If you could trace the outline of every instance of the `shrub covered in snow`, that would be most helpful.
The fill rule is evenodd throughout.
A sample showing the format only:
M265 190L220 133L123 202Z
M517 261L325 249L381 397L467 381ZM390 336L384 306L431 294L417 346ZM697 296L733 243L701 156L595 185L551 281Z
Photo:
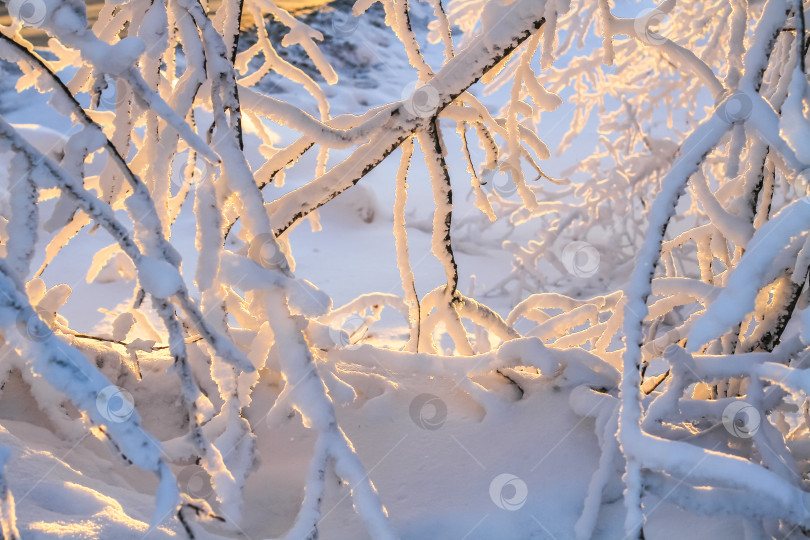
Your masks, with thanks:
M376 398L379 426L407 380L449 379L488 429L528 430L519 413L562 390L571 410L595 430L599 456L587 464L572 522L553 529L565 537L652 537L649 518L663 500L691 513L733 515L753 537L784 537L810 531L810 377L806 374L810 325L807 304L810 269L810 131L805 6L801 0L675 2L628 7L605 0L428 0L427 11L401 0L360 0L331 18L297 17L272 0L164 1L9 0L10 23L0 26L0 59L14 67L15 91L46 95L50 114L62 117L64 135L13 122L0 102L0 155L4 213L0 220L0 375L6 392L26 393L41 413L22 417L78 445L91 432L125 462L156 476L132 481L133 491L156 493L150 525L194 538L241 535L257 523L290 539L315 538L331 511L322 509L337 476L370 538L420 537L395 514L370 475L378 463L363 460L341 411ZM294 258L298 227L390 227L391 250L402 291L367 292L337 308ZM310 441L294 507L265 515L245 493L271 475L260 433L286 438L285 423L297 415ZM97 289L120 283L131 288L128 303L110 311L99 296L85 294L79 302L107 312L107 329L74 328L63 313L72 289L58 273L78 268ZM492 253L492 234L498 254L511 256L512 269L481 293L459 266L460 254ZM392 99L365 45L389 47L396 40L414 75ZM487 485L494 509L519 515L533 488L518 475L502 470ZM449 418L445 399L419 391L403 415L420 431L437 432ZM12 467L16 456L0 454L0 538L19 536L13 495L2 466ZM425 230L441 283L428 291L421 282L412 241ZM369 182L377 168L390 172L392 218ZM548 529L532 514L502 534L519 539ZM420 224L406 211L422 179L431 189L417 204L432 215ZM546 173L551 146L577 158L559 174ZM338 65L330 62L359 27L369 32ZM359 76L352 99L336 103L346 70ZM604 508L618 485L623 493L622 525ZM377 105L358 97L370 82L387 100ZM87 260L65 260L75 243L87 243ZM47 49L31 46L31 27L48 35ZM468 191L474 214L457 216ZM534 432L512 456L532 451ZM570 124L558 138L549 119ZM5 438L20 448L25 429ZM315 27L330 19L331 36ZM529 412L564 418L563 411ZM100 246L94 232L113 240Z

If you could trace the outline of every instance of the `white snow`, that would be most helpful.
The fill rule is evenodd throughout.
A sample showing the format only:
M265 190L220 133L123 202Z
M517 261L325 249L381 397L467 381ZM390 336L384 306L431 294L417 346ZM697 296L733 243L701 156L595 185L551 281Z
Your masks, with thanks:
M55 36L40 59L26 48L21 24L0 27L0 54L20 68L0 74L0 529L4 538L210 538L620 538L644 532L644 538L787 537L810 525L810 502L801 479L810 458L807 275L810 256L808 89L796 41L796 1L621 4L548 0L357 1L350 15L342 2L299 13L300 2L93 2L38 0L46 10L36 26ZM273 21L242 35L232 51L240 19Z
M182 278L176 268L166 261L151 258L143 256L137 262L138 275L140 284L147 293L158 298L165 299L174 295L183 288L183 283Z

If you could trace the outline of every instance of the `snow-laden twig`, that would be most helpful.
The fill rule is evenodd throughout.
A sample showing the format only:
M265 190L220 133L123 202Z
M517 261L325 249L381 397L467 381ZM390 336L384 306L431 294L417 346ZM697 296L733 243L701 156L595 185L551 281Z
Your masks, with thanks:
M595 410L596 432L601 452L597 470L592 477L588 487L583 509L575 525L574 532L578 540L585 540L592 537L596 527L602 500L602 494L604 489L611 477L619 451L619 447L616 435L618 428L618 402L610 395L597 393L585 387L577 387L572 391L570 402L575 411L579 414L585 416L592 415Z
M415 278L410 264L405 217L405 211L407 200L407 174L413 154L413 139L408 139L402 145L402 154L396 178L396 187L395 202L393 211L394 217L394 228L397 262L400 278L408 305L408 316L410 332L410 336L405 350L417 352L421 329L420 302L416 291Z
M446 151L439 131L438 122L434 119L425 130L419 133L417 137L424 155L432 186L435 207L432 230L432 253L441 262L446 274L447 285L445 295L449 302L454 295L458 285L458 270L453 251L451 235L453 201L450 180L446 159Z
M387 539L397 537L387 518L387 513L380 500L375 488L348 439L338 424L333 407L323 382L317 373L314 362L301 329L292 317L282 292L276 288L260 295L265 299L267 316L278 340L277 344L287 384L293 389L292 400L295 407L304 418L305 423L317 431L322 450L315 454L306 488L305 504L301 510L292 531L287 536L295 532L309 534L317 529L317 524L320 519L319 501L323 488L323 461L328 457L334 459L335 472L349 483L356 510L365 523L373 537Z
M710 67L692 52L684 48L665 37L659 36L655 41L655 45L660 48L670 61L678 65L682 65L692 71L706 86L711 92L714 97L718 97L722 94L724 87L714 74ZM675 0L665 0L640 18L625 18L617 17L608 12L603 14L603 24L607 29L607 33L613 37L620 34L642 40L646 37L639 31L640 27L649 33L650 20L659 19L673 8Z
M16 525L16 515L14 498L9 488L6 469L11 456L11 451L7 448L0 448L0 536L5 540L19 540L21 537Z
M0 267L0 320L5 339L10 341L16 347L26 352L30 369L47 380L54 389L64 394L96 425L103 426L111 441L124 459L147 471L153 471L160 480L152 523L157 524L173 513L179 501L177 486L170 470L162 455L160 442L143 430L140 418L135 410L123 417L109 414L106 401L109 397L110 382L79 351L60 340L45 324L33 310L19 284L15 284L6 262L2 260ZM35 339L20 331L18 320L37 330L33 333Z
M163 236L154 202L146 187L132 171L112 142L102 134L101 128L95 123L51 70L42 62L18 44L0 34L0 44L7 45L16 57L22 58L47 75L54 84L55 90L60 93L68 104L70 109L89 130L88 135L103 139L103 146L124 175L134 191L128 206L134 223L144 228L140 238L147 251L155 256L159 254L176 266L179 262L179 255ZM184 307L189 313L207 340L228 360L250 370L249 365L241 361L239 352L225 344L221 337L205 321L198 309L188 297L184 285L180 295ZM72 197L76 197L70 179L59 171L57 167L45 158L37 159L39 153L22 139L15 137L17 143L32 163L42 163ZM114 238L121 243L122 250L135 262L140 258L139 250L123 231L123 227L117 226L116 231L110 231ZM113 226L107 217L102 205L92 204L93 211L84 210L87 214L97 221L99 216L105 215L105 219L99 223L106 228ZM77 204L82 207L83 197L92 198L89 192L75 191L80 195L77 199ZM6 134L9 140L13 136Z
M680 155L662 181L662 188L652 207L650 224L631 279L624 310L624 324L625 346L623 374L621 385L621 401L619 439L627 460L625 503L627 508L626 533L633 538L639 536L643 522L641 510L641 463L638 456L634 455L638 447L644 444L639 423L642 415L640 400L640 371L641 363L642 323L648 311L646 303L651 291L651 282L667 225L675 210L679 195L683 192L687 180L698 168L707 154L712 150L730 126L715 114L697 127L683 143Z
M723 289L718 294L696 326L689 333L689 350L695 352L709 341L743 320L744 316L754 309L755 296L761 287L774 277L768 278L768 272L772 275L782 272L784 264L795 259L802 244L790 241L793 237L807 230L810 225L810 199L804 198L790 204L771 220L758 229L749 243L748 248Z
M268 212L272 217L275 234L280 235L296 222L332 199L356 183L414 133L426 127L432 120L433 115L416 114L407 110L405 103L416 98L412 96L391 110L391 119L385 124L378 137L360 146L351 156L309 183L268 204ZM512 4L506 14L490 32L475 39L464 49L457 52L427 84L436 94L434 114L438 114L464 91L535 32L543 23L543 5L525 0L519 0ZM457 73L468 73L468 78L459 78ZM416 88L414 94L425 90Z

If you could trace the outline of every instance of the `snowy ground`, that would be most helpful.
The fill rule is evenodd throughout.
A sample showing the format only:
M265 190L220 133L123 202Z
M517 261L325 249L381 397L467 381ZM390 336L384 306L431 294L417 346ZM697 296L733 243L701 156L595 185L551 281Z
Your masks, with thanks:
M568 389L544 378L520 381L527 394L502 415L488 415L450 378L427 379L375 360L371 347L361 347L353 353L372 355L371 367L344 362L339 366L346 381L356 385L359 394L354 403L340 406L337 414L378 490L396 528L406 539L569 539L599 454L593 421L571 411ZM12 447L14 458L8 474L24 539L152 539L181 537L177 523L169 519L160 528L148 529L155 485L153 478L113 460L103 444L91 436L60 438L20 383L0 396L0 445ZM294 231L291 239L298 275L313 282L340 305L368 291L402 294L394 253L391 212L397 153L321 212L322 232L312 232L306 223ZM304 479L314 440L298 416L267 421L266 413L278 393L277 381L264 378L259 384L268 388L250 407L247 415L257 435L262 467L248 480L241 538L260 539L283 535L292 523L303 494ZM343 30L355 45L348 52L336 44L333 53L341 52L341 82L329 91L334 114L359 111L400 98L415 76L390 35L366 15L355 29ZM99 306L114 313L131 300L133 280L87 284L86 275L93 253L111 243L105 232L84 231L61 253L42 277L49 287L66 282L73 293L61 312L76 330L96 335L109 331L110 316L95 310ZM456 192L456 222L471 221L455 238L463 292L484 293L510 271L510 256L500 243L511 232L502 222L483 228L484 218L473 208L460 151L450 146L450 166ZM429 223L433 208L429 182L423 166L417 158L408 203L410 249L420 295L441 284L443 269L430 253ZM731 518L694 516L648 497L648 538L693 538L743 537L742 527ZM333 474L328 480L320 532L323 539L360 539L367 535L351 506L351 499ZM65 120L49 112L42 97L29 90L19 99L6 88L0 106L11 123L40 125L63 133L70 127ZM596 538L621 538L623 513L618 473L606 491ZM160 438L173 436L164 419L178 407L168 384L164 403L135 399L147 429ZM185 210L173 229L173 239L184 258L184 275L195 274L194 220ZM215 503L207 476L191 463L174 471L185 488ZM302 184L315 168L309 155L280 188L269 188L268 199ZM564 130L570 110L563 107L551 119L544 138L551 148ZM563 282L567 292L605 290L606 284L568 275ZM369 340L385 345L386 334L401 331L401 319L393 312ZM158 376L166 366L146 358L141 365L145 379ZM515 300L504 295L486 300L505 316ZM297 89L270 84L264 89L286 99L295 99ZM564 156L547 163L548 172L555 175L569 164ZM488 383L507 394L512 389L496 378ZM508 239L523 243L529 233L514 232ZM312 111L315 105L302 98L299 105ZM441 53L436 45L428 49L429 58ZM485 96L485 102L498 103L499 95ZM277 128L285 141L293 135ZM107 365L105 373L123 373Z
M567 394L546 380L524 384L528 394L503 417L483 417L480 408L451 380L426 380L386 370L399 388L371 383L355 405L339 408L339 419L354 443L403 539L569 539L599 454L591 420L578 418L569 407ZM25 538L108 539L175 538L177 529L170 520L156 530L146 525L152 510L154 482L132 468L109 462L109 451L90 436L70 443L31 423L30 411L18 410L33 404L23 396L3 395L0 409L17 420L4 420L0 441L14 450L15 464L9 471L10 488L16 494L18 517ZM248 416L257 435L262 462L260 473L252 475L246 486L246 506L241 538L261 539L280 536L290 527L303 494L302 486L314 442L312 432L303 428L298 417L270 426L265 418L269 401L254 403ZM742 526L731 519L695 517L651 497L647 502L653 506L646 529L651 538L689 538L702 539L744 537ZM368 537L351 506L351 500L332 473L323 503L322 538L357 539ZM607 488L595 538L622 538L621 485L617 479ZM197 497L215 500L207 477L197 465L176 468L179 481ZM424 393L441 404L437 411L429 404L416 416L410 411L413 401ZM158 428L159 418L146 416L146 429ZM149 410L136 397L136 407ZM492 495L492 485L503 487Z

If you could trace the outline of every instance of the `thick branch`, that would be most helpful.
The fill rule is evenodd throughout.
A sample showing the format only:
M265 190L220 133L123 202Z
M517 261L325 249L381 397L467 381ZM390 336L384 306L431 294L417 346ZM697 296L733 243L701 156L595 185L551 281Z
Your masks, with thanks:
M435 112L421 116L407 109L408 99L390 110L390 119L385 123L378 136L360 147L348 158L308 184L267 205L276 236L282 234L296 222L355 184L372 170L416 131L423 129L447 106L541 27L545 20L542 16L544 4L530 0L522 0L513 4L495 28L478 36L469 46L447 62L441 70L427 84L435 98ZM494 42L491 36L512 28L510 33ZM415 90L410 100L414 100L416 92L427 92L424 86Z

